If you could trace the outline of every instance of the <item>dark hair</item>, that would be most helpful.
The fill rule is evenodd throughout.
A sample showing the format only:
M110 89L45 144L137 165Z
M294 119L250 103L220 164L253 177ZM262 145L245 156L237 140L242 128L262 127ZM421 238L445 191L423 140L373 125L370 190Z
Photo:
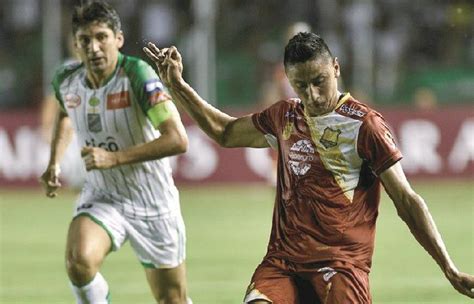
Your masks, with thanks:
M106 23L108 27L116 33L121 30L121 22L119 17L117 13L108 3L101 1L92 1L83 3L79 6L75 6L72 18L72 30L74 35L80 27L87 25L94 22Z
M284 59L284 63L285 67L292 64L305 62L312 59L319 58L325 58L332 59L332 54L330 50L324 40L319 36L313 33L305 32L300 32L290 39L288 43L285 48Z

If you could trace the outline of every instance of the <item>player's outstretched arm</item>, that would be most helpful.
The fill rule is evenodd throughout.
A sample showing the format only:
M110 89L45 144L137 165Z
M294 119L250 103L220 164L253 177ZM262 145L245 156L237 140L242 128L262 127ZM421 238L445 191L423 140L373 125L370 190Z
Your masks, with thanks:
M122 165L153 160L186 152L188 145L188 140L185 129L182 123L178 112L173 104L169 101L172 105L168 107L172 113L170 117L159 124L158 128L161 134L159 138L143 144L132 146L126 149L114 152L110 152L98 147L82 147L81 154L87 171L95 169L106 169Z
M59 165L64 153L72 138L73 131L70 120L66 113L59 109L58 112L52 139L51 144L50 160L45 171L40 178L40 182L44 187L47 196L52 198L57 195L57 190L61 185L59 181L60 165Z
M388 194L395 204L398 214L406 223L410 230L417 240L434 259L440 267L447 278L457 291L474 299L474 276L459 272L449 256L444 243L438 231L434 221L423 199L412 189L407 180L399 162L380 174L381 180Z
M182 75L183 67L181 55L175 47L159 50L153 43L149 43L144 49L148 57L154 61L161 79L170 92L172 99L186 111L207 135L223 147L267 147L268 145L262 133L255 128L252 121L251 116L245 116L238 118L233 117L220 111L202 99L192 87L183 80Z

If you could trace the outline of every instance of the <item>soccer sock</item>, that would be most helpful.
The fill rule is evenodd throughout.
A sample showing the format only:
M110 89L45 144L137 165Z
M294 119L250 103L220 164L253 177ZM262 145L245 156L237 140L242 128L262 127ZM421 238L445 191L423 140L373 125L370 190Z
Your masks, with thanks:
M192 300L190 299L192 298L187 297L186 302L186 304L193 304Z
M81 287L78 287L72 284L70 284L77 301L77 304L105 304L109 303L109 290L108 285L103 276L98 272L92 281L86 285Z

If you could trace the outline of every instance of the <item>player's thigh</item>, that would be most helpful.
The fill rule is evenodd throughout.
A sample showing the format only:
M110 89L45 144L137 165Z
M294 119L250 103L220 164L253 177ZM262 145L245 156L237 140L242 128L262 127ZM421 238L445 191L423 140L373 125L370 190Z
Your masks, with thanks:
M172 268L164 268L160 269L152 268L145 268L146 277L153 294L156 299L172 297L177 298L184 298L186 295L186 272L185 263L183 262L182 264L176 267Z
M352 304L366 304L371 303L371 298L369 288L368 274L362 270L350 265L347 263L338 267L325 267L318 269L317 273L314 274L311 281L320 298L323 303L332 304Z
M88 189L84 189L76 203L74 217L70 225L68 233L66 255L68 261L72 260L82 262L81 260L85 259L89 262L101 263L103 259L110 251L119 249L126 239L126 230L123 218L114 205L108 202L103 202L100 197L96 197L93 191L88 191Z
M298 303L298 297L297 288L293 277L289 275L284 262L277 259L269 259L262 262L255 271L250 284L247 289L243 303L263 303L286 304L294 304Z
M88 216L81 214L73 219L69 227L67 239L66 256L68 262L75 262L95 266L100 265L104 258L110 250L112 244L109 236L102 226L97 223Z

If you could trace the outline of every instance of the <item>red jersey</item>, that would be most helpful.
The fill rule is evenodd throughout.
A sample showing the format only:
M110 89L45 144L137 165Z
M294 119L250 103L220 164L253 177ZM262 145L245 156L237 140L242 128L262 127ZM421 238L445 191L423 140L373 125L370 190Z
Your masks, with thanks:
M349 262L369 273L373 253L376 221L380 197L380 182L377 176L402 158L387 124L380 114L346 94L339 102L335 110L327 114L315 117L305 115L303 104L298 98L279 102L263 111L252 116L254 126L264 134L270 144L278 150L278 167L277 188L272 227L267 256L281 258L298 263L307 263L339 260Z

